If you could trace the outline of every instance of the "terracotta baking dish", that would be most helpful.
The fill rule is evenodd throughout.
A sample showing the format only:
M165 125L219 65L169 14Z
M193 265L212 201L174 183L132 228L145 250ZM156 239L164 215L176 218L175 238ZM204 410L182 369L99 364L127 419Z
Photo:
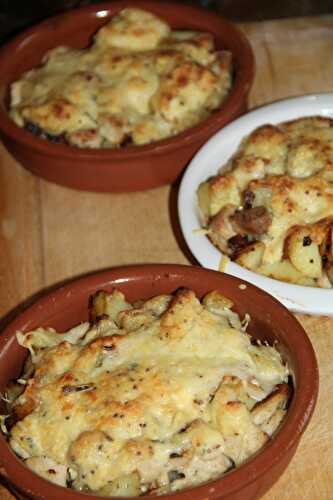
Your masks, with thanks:
M289 364L293 377L294 392L292 401L282 427L271 441L253 458L237 469L227 474L222 478L198 487L162 497L166 500L201 500L205 499L248 500L260 497L277 479L287 466L311 417L316 401L318 389L318 369L313 349L306 333L291 313L274 298L254 286L228 275L196 267L173 265L145 265L120 268L98 273L72 282L39 300L16 318L0 335L0 390L4 389L9 379L18 375L26 354L16 341L15 333L18 329L27 331L38 326L52 326L61 331L87 319L88 296L99 289L111 290L115 285L124 292L131 301L173 291L179 287L190 287L200 296L213 289L219 289L234 302L236 311L242 316L247 312L251 317L249 331L254 336L277 346L283 357ZM0 472L7 482L21 498L53 500L79 500L84 498L94 500L102 497L83 494L53 485L29 471L10 449L2 435L0 439ZM152 500L155 496L142 496Z
M111 191L116 192L141 190L158 186L174 181L200 146L219 129L246 110L247 98L254 76L254 58L249 43L245 37L236 27L219 16L206 10L178 3L170 3L139 0L134 1L122 0L109 3L97 4L54 17L24 32L0 50L0 131L4 144L12 155L25 167L35 174L53 182L79 189L97 191ZM130 146L115 150L98 150L80 149L64 145L55 144L39 138L20 128L8 117L6 100L10 83L18 79L22 73L38 64L47 50L60 45L82 48L89 45L92 35L116 13L127 5L144 8L158 15L169 23L173 28L212 32L218 48L226 48L232 52L235 70L233 89L227 99L216 112L200 124L174 137L143 146Z

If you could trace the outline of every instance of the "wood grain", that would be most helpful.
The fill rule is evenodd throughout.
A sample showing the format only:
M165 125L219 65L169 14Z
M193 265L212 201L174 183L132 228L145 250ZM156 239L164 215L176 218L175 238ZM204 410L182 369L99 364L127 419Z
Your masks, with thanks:
M179 229L175 216L177 187L165 187L141 193L113 195L78 192L51 184L35 178L18 164L0 147L0 314L6 321L18 304L31 299L45 287L99 269L123 264L157 262L190 263L190 257L179 234ZM283 97L332 90L333 68L333 15L313 18L291 19L239 25L251 41L256 56L257 72L254 86L250 98L250 106L254 107ZM265 496L263 500L332 500L333 454L331 446L333 439L333 394L331 387L333 368L330 357L333 350L333 319L297 316L309 335L316 351L320 367L320 394L315 414L294 458L286 472ZM0 498L5 500L14 499L5 488L0 486Z

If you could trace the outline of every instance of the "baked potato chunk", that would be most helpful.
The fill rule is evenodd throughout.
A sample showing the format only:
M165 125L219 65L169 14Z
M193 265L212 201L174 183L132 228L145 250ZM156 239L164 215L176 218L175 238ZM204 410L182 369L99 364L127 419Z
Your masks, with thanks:
M205 295L202 302L205 307L206 308L210 311L218 314L226 309L230 309L234 305L232 301L221 293L217 291L212 291Z
M211 215L210 202L210 186L209 181L207 181L200 184L197 193L198 200L198 204L200 209L202 218L205 223L208 221Z
M288 384L279 384L274 392L273 392L263 400L257 403L252 410L251 413L254 423L259 426L266 433L271 436L278 427L286 413L287 406L290 396L290 389Z
M109 483L97 492L102 496L114 496L121 497L138 496L141 494L140 479L139 474L136 472L130 474L124 475Z
M90 321L96 321L99 317L103 317L105 315L112 318L117 323L119 312L126 311L132 309L132 307L125 299L124 295L118 290L114 290L111 294L104 291L99 291L94 294L90 299L89 309L90 317Z
M258 240L254 242L247 246L239 252L238 256L235 260L238 264L248 269L253 271L257 270L260 265L261 265L265 247L264 243Z
M318 244L313 240L309 234L309 230L305 227L295 230L288 239L287 244L287 253L291 262L296 269L305 276L311 278L319 278L322 273L322 262Z
M257 272L273 278L279 280L285 281L286 282L293 283L305 286L315 286L315 281L313 278L307 277L293 266L289 260L285 259L280 262L269 263L267 264L263 264L257 268Z

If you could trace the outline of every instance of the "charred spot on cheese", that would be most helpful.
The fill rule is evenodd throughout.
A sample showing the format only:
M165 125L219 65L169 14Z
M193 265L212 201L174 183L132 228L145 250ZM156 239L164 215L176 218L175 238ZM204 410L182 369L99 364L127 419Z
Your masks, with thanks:
M63 333L43 329L17 334L18 342L30 351L31 363L26 365L26 381L21 392L14 393L7 411L17 416L12 425L6 428L6 435L12 448L33 471L50 481L84 492L106 496L139 496L144 493L160 495L201 484L218 477L246 460L266 442L279 426L287 410L287 400L291 396L284 386L288 383L289 370L277 350L265 343L254 343L246 331L248 318L241 319L231 308L233 303L219 291L213 289L200 300L190 288L180 288L171 295L162 295L130 303L120 290L97 292L90 301L91 323L79 325ZM96 318L105 314L106 318L96 324Z
M114 344L110 344L108 345L104 345L102 346L103 350L108 351L113 351L115 349L115 345Z
M237 256L240 251L248 246L250 242L247 236L239 234L236 234L236 235L230 238L229 238L227 242L231 257L232 256Z
M192 31L172 30L166 22L148 11L135 8L124 8L113 16L108 23L101 27L94 36L90 47L80 50L67 47L56 47L45 54L40 65L23 74L21 78L11 85L10 114L15 123L41 138L79 148L115 148L146 144L175 135L203 120L221 105L228 95L232 86L234 69L230 52L217 50L214 45L214 39L211 34Z
M311 245L312 241L310 236L304 236L303 241L303 246L307 246Z
M168 478L170 483L172 483L174 481L185 478L185 474L176 470L172 470L168 472Z
M62 387L62 391L65 395L66 394L91 391L96 389L96 387L95 385L90 383L90 384L69 385L66 385Z
M43 134L43 130L36 124L32 122L28 121L26 121L25 124L25 129L30 132L34 135L38 137L42 135Z
M44 138L54 143L66 143L65 137L64 134L52 134L48 132L47 132L37 125L37 124L30 121L26 121L24 127L27 131L33 134L34 136Z

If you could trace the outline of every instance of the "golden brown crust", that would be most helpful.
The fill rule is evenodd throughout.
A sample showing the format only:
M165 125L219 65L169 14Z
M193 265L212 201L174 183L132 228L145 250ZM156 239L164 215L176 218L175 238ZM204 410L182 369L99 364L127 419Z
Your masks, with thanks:
M63 334L43 329L18 335L19 342L33 353L32 361L36 368L24 391L15 401L14 410L20 420L10 430L10 444L35 472L51 480L46 469L52 463L56 472L54 481L62 485L67 473L72 476L72 487L102 494L140 495L145 492L165 493L202 483L219 476L235 464L239 464L255 452L269 439L267 433L254 420L259 411L256 403L266 398L278 385L287 381L288 371L277 351L271 347L253 344L237 314L231 310L233 303L218 291L211 291L200 301L192 290L181 288L172 295L162 295L130 305L119 290L97 292L90 301L91 325L80 325ZM264 423L268 430L280 416L270 412Z
M144 144L169 137L199 122L220 105L229 93L232 83L232 70L231 53L215 51L213 38L210 34L187 31L173 31L165 22L149 12L134 8L125 8L118 13L103 27L98 31L91 47L81 51L59 46L47 53L40 66L26 73L11 86L11 116L17 124L42 137L66 142L77 147L88 148L119 147L129 143Z

